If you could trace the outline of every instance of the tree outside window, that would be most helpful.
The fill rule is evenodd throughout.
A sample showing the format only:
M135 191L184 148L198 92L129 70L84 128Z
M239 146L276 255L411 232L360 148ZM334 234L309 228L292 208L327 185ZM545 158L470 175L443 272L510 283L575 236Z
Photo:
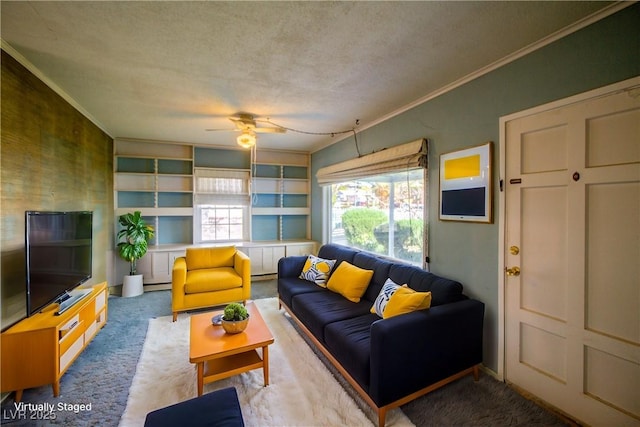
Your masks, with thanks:
M423 264L424 226L424 169L416 169L407 171L385 174L331 185L331 242L343 244L379 254L401 259L419 265Z

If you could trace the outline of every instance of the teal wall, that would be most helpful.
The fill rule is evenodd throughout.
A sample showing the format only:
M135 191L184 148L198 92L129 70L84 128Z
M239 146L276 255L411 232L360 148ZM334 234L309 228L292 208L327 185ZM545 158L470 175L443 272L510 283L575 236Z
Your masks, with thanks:
M485 324L484 364L493 371L498 371L498 237L500 226L496 217L493 224L443 222L438 220L439 155L444 153L494 140L494 213L498 207L499 118L506 115L640 75L640 4L636 4L464 85L358 134L358 145L362 154L427 137L431 142L429 157L429 184L430 202L428 219L430 268L434 273L457 280L464 284L466 294L486 303ZM322 241L322 222L316 213L322 211L322 193L315 176L319 168L358 156L353 138L349 138L312 154L312 239Z

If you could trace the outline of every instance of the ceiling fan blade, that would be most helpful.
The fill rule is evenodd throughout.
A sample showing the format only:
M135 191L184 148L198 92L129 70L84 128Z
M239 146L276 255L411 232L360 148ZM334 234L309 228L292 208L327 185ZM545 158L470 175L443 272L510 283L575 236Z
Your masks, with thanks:
M234 116L228 117L238 128L243 129L252 128L256 126L256 124L252 116L245 114L240 114L238 117Z
M205 131L220 131L235 132L240 130L241 129L233 128L229 128L225 129L205 129Z
M285 128L275 127L257 127L251 130L255 131L253 132L260 133L286 133L286 129Z

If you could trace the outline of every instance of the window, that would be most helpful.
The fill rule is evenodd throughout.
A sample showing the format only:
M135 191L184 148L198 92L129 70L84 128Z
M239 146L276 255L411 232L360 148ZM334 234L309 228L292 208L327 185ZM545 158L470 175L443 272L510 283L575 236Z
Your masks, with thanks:
M198 243L249 240L249 171L240 170L195 168L195 214L194 241Z
M411 142L395 146L356 158L320 168L316 175L319 185L324 186L324 205L329 209L323 219L323 233L327 241L344 244L406 261L423 267L428 256L428 242L425 224L428 223L427 195L428 139L420 139Z
M237 205L202 205L198 206L199 216L199 226L201 233L201 237L200 241L220 241L243 240L244 236L244 207Z
M399 172L388 173L331 184L329 188L330 231L329 242L342 244L403 260L422 266L424 258L424 231L425 194L424 187L426 170L422 169L412 169Z

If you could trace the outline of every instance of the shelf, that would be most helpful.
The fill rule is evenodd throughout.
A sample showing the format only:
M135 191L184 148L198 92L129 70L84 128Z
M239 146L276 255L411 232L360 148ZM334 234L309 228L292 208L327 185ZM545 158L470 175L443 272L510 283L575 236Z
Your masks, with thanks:
M282 165L291 166L303 166L307 167L309 164L309 153L292 151L283 151L263 149L263 150L256 150L256 158L255 162L258 164L268 164L280 166Z
M118 191L154 191L156 184L155 175L151 174L129 173L117 173L115 177L115 189Z
M253 215L310 215L310 208L306 207L253 207L252 210Z
M191 207L174 208L174 207L155 208L151 207L142 207L135 209L141 211L142 217L167 216L193 216L193 208ZM130 208L116 208L115 213L116 217L126 213L129 213L133 210Z
M115 145L115 156L142 157L151 157L158 158L191 160L193 158L192 149L190 145L155 142L139 141L134 140L118 139Z
M253 179L253 192L260 194L274 194L278 193L291 194L308 194L309 190L308 180L304 179L290 179L262 178L258 177Z
M120 157L116 157L116 172L119 173L125 172L134 173L148 173L152 174L155 173L155 160L152 158L142 158Z
M193 179L191 175L181 176L160 176L159 174L157 181L158 191L172 191L187 192L191 193L193 190Z

